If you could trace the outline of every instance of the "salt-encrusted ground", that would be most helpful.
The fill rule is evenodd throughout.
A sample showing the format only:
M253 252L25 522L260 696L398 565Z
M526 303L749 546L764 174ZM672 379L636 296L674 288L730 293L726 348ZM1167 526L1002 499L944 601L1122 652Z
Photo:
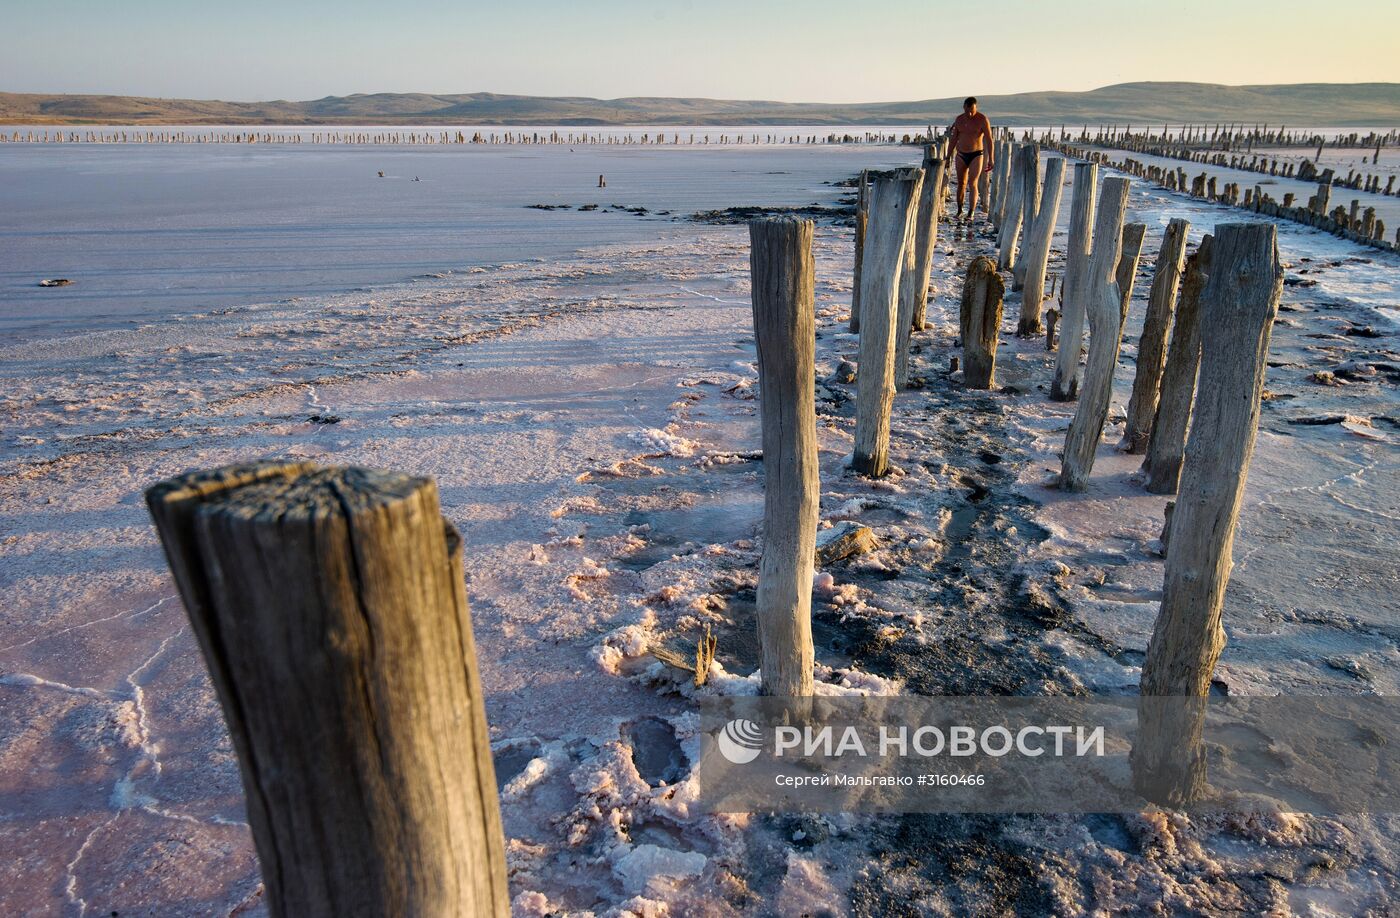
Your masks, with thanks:
M719 635L718 669L706 692L753 691L752 607L761 488L744 229L660 227L655 242L595 247L576 256L302 302L215 311L147 329L14 348L4 354L6 446L0 476L5 625L0 643L0 891L8 913L261 914L263 907L231 749L139 498L146 484L180 470L269 455L384 466L437 476L446 513L464 533L468 582L498 761L517 913L754 914L1247 913L1382 914L1400 894L1392 817L708 817L691 810L687 765L697 746L691 687L645 652L657 644L687 653L707 622ZM853 387L829 379L857 342L846 334L851 233L823 226L817 235L822 525L850 519L875 528L882 550L819 574L813 611L823 692L1042 693L1131 691L1156 604L1162 499L1141 493L1109 427L1087 495L1047 490L1070 411L1044 398L1051 360L1042 343L1005 339L998 393L966 393L950 375L959 271L991 242L977 233L943 234L935 263L935 298L913 367L925 385L896 399L893 478L871 483L842 472L853 429ZM1395 325L1398 262L1292 226L1280 228L1290 278L1275 336L1267 402L1228 595L1221 686L1232 693L1396 691L1397 431ZM1187 215L1193 235L1235 213L1137 186L1131 210L1150 227L1113 416L1121 416L1150 267L1167 218ZM1320 386L1307 376L1331 368L1344 385Z

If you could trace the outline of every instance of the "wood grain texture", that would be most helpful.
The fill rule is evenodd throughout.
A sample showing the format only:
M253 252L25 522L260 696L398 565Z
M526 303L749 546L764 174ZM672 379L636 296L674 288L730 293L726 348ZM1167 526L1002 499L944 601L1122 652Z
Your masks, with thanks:
M1060 157L1047 160L1041 201L1022 260L1025 273L1022 302L1017 334L1022 337L1036 337L1042 333L1041 308L1043 303L1048 259L1062 197L1065 160Z
M165 481L147 491L147 501L223 709L240 765L249 819L273 916L410 915L508 915L502 827L462 572L460 539L441 516L432 480L356 468L321 468L304 464L236 466Z
M894 395L895 346L898 297L905 253L923 180L923 170L909 169L876 180L871 191L870 215L862 280L862 324L857 382L857 421L852 466L858 473L881 478L888 470L890 412Z
M750 222L752 303L759 369L764 483L763 547L757 593L757 614L761 651L761 692L767 696L806 697L813 693L814 651L811 630L811 597L819 497L819 471L815 428L814 369L815 336L813 238L814 226L811 220L772 218Z
M1106 178L1103 183L1093 237L1094 241L1083 289L1090 327L1089 353L1084 378L1084 386L1067 434L1059 486L1068 491L1083 491L1092 470L1096 450L1107 415L1114 371L1121 339L1122 295L1117 276L1124 239L1123 224L1130 180L1123 178Z
M991 389L995 384L995 366L999 332L1003 308L1004 282L993 261L988 256L977 256L970 265L965 277L960 308L960 335L962 343L964 383L968 388Z
M1127 411L1127 421L1123 445L1130 454L1145 454L1156 409L1161 376L1165 363L1167 340L1172 320L1185 259L1186 243L1190 225L1185 219L1175 218L1169 222L1159 249L1142 332L1139 341L1133 387Z
M1065 277L1061 287L1060 337L1050 395L1054 401L1072 401L1078 397L1081 353L1087 312L1082 292L1092 244L1092 235L1096 209L1098 166L1092 163L1076 163L1072 207L1067 247Z
M1158 403L1142 469L1146 474L1145 490L1155 494L1175 494L1179 480L1196 389L1201 347L1200 327L1203 295L1212 266L1213 236L1205 235L1195 253L1188 258L1178 302L1168 354L1160 386Z
M1139 732L1132 754L1135 784L1153 798L1177 805L1189 804L1206 790L1205 755L1199 744L1199 723L1190 718L1166 716L1152 698L1205 698L1224 643L1223 600L1232 565L1232 543L1256 437L1272 325L1277 313L1283 279L1274 224L1218 224L1211 256L1213 265L1202 297L1200 379L1179 494L1171 517L1162 602L1141 672Z

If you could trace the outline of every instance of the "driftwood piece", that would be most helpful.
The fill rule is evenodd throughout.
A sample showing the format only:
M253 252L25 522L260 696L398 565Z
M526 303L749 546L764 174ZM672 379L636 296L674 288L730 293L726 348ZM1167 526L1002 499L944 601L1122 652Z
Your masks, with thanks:
M1203 297L1200 389L1179 494L1172 516L1161 606L1143 664L1140 687L1139 728L1131 755L1135 786L1145 797L1168 806L1187 806L1206 793L1206 757L1201 741L1201 708L1163 708L1163 699L1205 699L1224 643L1223 602L1232 562L1232 544L1257 430L1271 331L1282 290L1283 277L1273 224L1226 224L1216 227L1212 268Z
M873 551L878 548L878 543L871 529L845 520L829 529L818 531L816 538L815 559L818 567L826 567L851 557Z
M1173 315L1184 263L1189 222L1180 218L1170 220L1159 250L1137 355L1134 383L1127 411L1124 445L1130 454L1145 454L1156 410L1161 375L1165 362L1167 338Z
M816 441L814 389L815 314L814 305L813 222L791 218L770 218L750 222L752 307L758 354L764 476L763 546L757 592L757 616L761 649L761 693L781 697L804 697L812 695L814 657L810 611L816 526L819 504L819 472Z
M272 915L284 916L509 914L504 842L463 576L460 538L442 516L432 480L357 468L325 468L299 463L237 466L183 476L154 485L145 495L223 710L240 765L248 815Z

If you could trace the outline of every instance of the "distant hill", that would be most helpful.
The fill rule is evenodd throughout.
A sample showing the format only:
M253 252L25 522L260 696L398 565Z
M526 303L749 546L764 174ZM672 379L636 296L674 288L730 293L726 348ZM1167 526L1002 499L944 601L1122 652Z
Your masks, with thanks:
M229 102L90 95L0 94L0 123L107 124L323 124L591 125L921 125L946 123L960 111L961 97L903 102L838 104L644 97L605 100L583 97L541 97L479 93L452 95L412 93L360 94L307 101ZM1392 126L1400 124L1400 83L1384 83L1233 86L1182 82L1142 82L1113 85L1085 92L1041 92L979 96L983 108L997 124L1020 125L1185 122L1260 122L1306 126Z

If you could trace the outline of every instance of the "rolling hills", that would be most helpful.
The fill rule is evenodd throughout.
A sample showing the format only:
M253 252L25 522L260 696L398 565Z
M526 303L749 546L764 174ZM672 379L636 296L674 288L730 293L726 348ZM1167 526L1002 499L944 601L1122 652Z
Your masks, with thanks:
M838 104L656 97L634 97L605 100L586 97L545 97L483 93L455 94L383 93L334 96L308 101L233 102L102 95L59 95L0 93L0 124L326 124L593 125L921 125L948 122L960 109L961 97L899 102ZM1139 82L1113 85L1085 92L1038 92L980 96L982 106L998 124L1017 125L1184 122L1259 122L1322 126L1389 126L1400 124L1400 83L1386 83L1229 86L1186 82Z

